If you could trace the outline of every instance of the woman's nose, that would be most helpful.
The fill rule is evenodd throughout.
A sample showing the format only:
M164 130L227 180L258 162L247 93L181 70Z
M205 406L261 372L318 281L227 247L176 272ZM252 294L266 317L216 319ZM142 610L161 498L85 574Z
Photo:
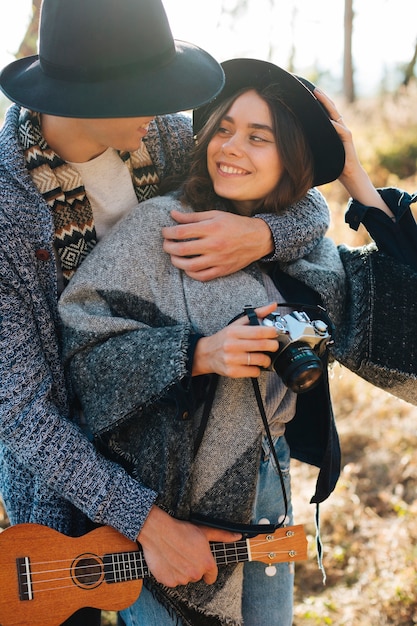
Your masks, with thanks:
M225 154L241 154L242 152L242 147L241 142L237 136L233 135L234 136L231 136L223 143L222 148Z

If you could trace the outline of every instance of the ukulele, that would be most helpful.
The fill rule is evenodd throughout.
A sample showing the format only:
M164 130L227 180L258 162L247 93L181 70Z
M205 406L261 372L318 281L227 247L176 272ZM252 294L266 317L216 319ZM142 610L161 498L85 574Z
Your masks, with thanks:
M79 609L85 607L91 607L112 611L118 611L131 605L139 596L142 586L142 579L151 575L139 545L109 526L100 527L78 538L69 537L45 526L34 524L20 524L8 528L0 534L0 626L57 626ZM272 534L261 535L231 543L210 542L211 550L218 566L249 561L261 561L272 567L274 563L307 559L307 542L303 525L279 528Z

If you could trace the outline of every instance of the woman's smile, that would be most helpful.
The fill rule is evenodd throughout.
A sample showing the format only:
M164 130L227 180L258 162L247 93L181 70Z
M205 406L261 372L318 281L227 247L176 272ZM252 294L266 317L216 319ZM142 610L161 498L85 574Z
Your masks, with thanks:
M220 162L217 167L220 173L220 174L238 176L246 176L250 174L251 173L246 170L244 170L233 165L226 164Z

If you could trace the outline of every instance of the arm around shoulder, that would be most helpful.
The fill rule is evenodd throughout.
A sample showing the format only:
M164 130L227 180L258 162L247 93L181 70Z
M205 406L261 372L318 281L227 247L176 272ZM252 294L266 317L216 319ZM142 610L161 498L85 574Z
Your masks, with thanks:
M314 188L309 190L306 196L279 215L267 214L261 214L255 215L267 223L271 231L274 245L274 253L262 260L273 261L290 262L304 257L312 251L323 237L328 229L330 222L330 214L328 205L324 197L318 189Z

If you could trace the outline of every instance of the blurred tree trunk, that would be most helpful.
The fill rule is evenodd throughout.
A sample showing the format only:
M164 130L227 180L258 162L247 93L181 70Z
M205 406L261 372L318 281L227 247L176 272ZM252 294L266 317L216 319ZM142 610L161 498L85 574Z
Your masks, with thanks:
M274 43L273 38L270 34L269 39L269 43L268 47L267 60L272 61L274 53ZM269 7L270 23L270 30L272 27L274 22L273 18L274 6L274 0L268 0Z
M417 40L416 40L414 52L413 56L411 60L407 66L405 70L405 73L403 83L404 86L407 86L412 78L414 74L415 67L417 62Z
M343 76L343 91L346 101L350 103L355 102L355 94L353 72L352 45L353 23L354 16L353 5L353 0L345 0L344 27L344 53Z
M32 5L32 16L24 37L16 54L16 58L20 58L32 55L37 53L37 46L39 22L41 0L33 0Z

